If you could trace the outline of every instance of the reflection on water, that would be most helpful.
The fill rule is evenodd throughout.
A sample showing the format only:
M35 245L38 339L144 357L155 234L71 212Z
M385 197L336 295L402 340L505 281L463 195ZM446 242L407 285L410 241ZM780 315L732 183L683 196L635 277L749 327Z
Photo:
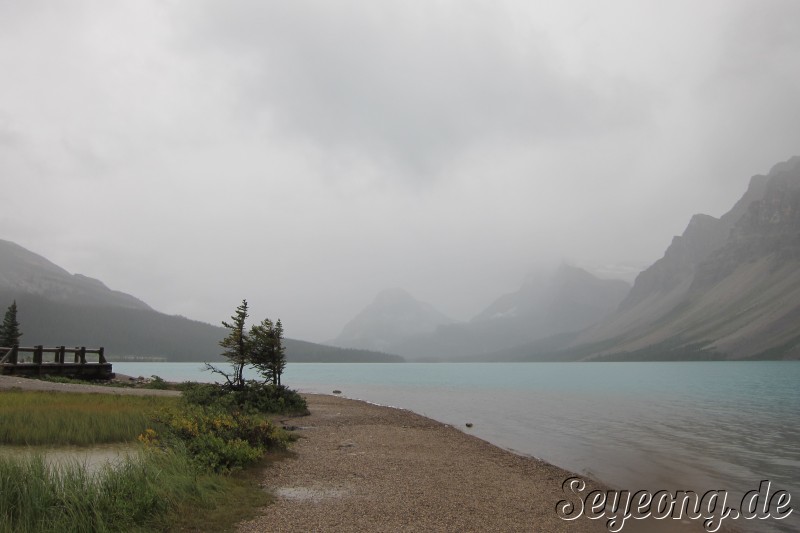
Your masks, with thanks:
M4 457L19 458L32 457L38 455L44 457L47 463L56 466L72 464L79 464L88 472L96 472L100 470L106 465L115 466L129 458L134 457L138 450L137 444L110 444L85 447L64 446L58 447L32 446L10 446L4 445L0 446L0 454Z

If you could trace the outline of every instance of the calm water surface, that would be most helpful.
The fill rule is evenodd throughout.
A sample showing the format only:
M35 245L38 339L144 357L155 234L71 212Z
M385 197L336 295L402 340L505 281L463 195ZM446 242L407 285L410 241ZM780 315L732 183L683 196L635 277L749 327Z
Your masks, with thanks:
M756 488L762 478L791 493L795 509L800 505L800 362L718 362L626 363L592 363L288 364L283 382L304 392L330 393L338 388L345 396L408 409L460 428L497 445L524 454L535 456L574 472L592 476L620 489L691 490L727 489L738 500L744 492ZM192 363L114 363L115 371L136 376L155 374L169 380L215 381L215 377ZM800 509L782 523L770 520L768 526L785 531L800 531ZM736 525L749 531L750 525L739 521ZM473 429L466 430L465 422L473 422Z
M0 454L4 457L21 457L42 456L49 464L57 466L68 466L76 464L81 466L89 472L97 472L107 465L112 466L117 466L125 460L136 456L138 449L137 445L125 444L107 444L84 447L70 446L53 447L49 446L26 446L6 445L0 446Z

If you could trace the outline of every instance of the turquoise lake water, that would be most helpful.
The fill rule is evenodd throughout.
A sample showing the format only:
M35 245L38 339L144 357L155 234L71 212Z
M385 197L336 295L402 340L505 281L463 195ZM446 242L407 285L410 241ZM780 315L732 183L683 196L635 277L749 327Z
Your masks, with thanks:
M790 491L794 508L800 507L800 362L695 362L625 363L514 363L288 364L283 383L305 392L329 393L338 388L344 396L411 410L456 427L517 453L534 456L579 474L589 475L619 489L684 490L726 489L737 502L745 491L758 488L760 480L769 479L774 487ZM170 381L213 381L217 378L195 363L114 363L115 372L137 376L158 375ZM796 510L787 520L758 524L773 530L800 531L800 510ZM736 522L735 526L746 531L756 524Z

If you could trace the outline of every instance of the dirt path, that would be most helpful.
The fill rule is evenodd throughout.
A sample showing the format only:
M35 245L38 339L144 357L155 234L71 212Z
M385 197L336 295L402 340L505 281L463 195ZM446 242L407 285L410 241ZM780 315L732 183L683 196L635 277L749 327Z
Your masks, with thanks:
M82 393L98 393L122 395L150 395L173 396L181 395L179 391L148 389L116 387L97 385L74 384L56 383L14 376L0 376L0 390L7 389L35 390L40 391L52 391Z

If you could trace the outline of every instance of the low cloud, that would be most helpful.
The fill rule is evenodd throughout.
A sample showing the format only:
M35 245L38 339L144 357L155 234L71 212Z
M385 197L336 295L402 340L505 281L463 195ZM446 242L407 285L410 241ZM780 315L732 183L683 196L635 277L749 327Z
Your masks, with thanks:
M291 337L328 340L382 288L401 286L456 318L470 318L500 294L515 290L534 266L565 261L623 278L658 258L695 212L722 215L742 194L750 176L800 152L800 77L798 20L800 4L789 0L684 0L655 4L633 0L554 2L499 0L384 1L380 2L149 0L126 3L37 0L0 4L0 180L6 199L0 218L4 236L66 267L138 296L159 310L214 322L226 317L244 296L257 316L282 316Z
M560 67L559 51L509 3L499 3L496 10L479 2L386 2L366 8L361 2L310 2L268 3L237 1L223 3L192 3L187 19L193 23L186 40L216 60L232 68L240 83L237 105L242 115L265 122L283 135L297 136L329 149L355 153L398 168L406 179L430 179L466 152L495 144L526 144L531 148L560 139L584 138L630 126L647 119L646 97L632 80L576 77Z

